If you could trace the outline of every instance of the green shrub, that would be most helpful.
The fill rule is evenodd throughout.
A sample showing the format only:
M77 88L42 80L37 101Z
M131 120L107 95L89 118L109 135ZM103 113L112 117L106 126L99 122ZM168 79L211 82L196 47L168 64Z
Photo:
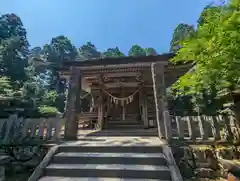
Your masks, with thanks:
M58 111L56 107L44 106L42 106L38 108L39 112L42 117L55 117L57 115Z

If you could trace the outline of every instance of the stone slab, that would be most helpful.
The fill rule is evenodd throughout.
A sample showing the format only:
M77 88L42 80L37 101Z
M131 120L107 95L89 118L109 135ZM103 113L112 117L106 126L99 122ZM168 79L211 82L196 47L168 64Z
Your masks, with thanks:
M39 180L40 181L163 181L165 180L153 179L138 179L122 178L90 178L92 177L88 178L86 178L82 177L84 178L77 177L79 178L63 177L44 177ZM167 181L166 179L165 181Z
M99 153L95 152L89 153L91 152L86 153L82 152L63 152L58 154L54 156L59 157L119 157L141 158L159 158L166 157L161 153Z
M10 162L11 158L9 156L5 155L0 155L0 165L2 165L6 163Z
M46 168L49 169L80 169L78 170L85 169L91 169L108 170L127 170L150 171L169 171L169 168L165 166L153 165L132 165L114 164L100 164L102 165L96 164L51 164Z
M122 136L120 137L90 137L84 138L80 140L76 141L67 142L60 145L67 146L160 146L165 144L165 140L161 140L157 137L139 137L141 136L135 137L131 137L125 136L127 137Z

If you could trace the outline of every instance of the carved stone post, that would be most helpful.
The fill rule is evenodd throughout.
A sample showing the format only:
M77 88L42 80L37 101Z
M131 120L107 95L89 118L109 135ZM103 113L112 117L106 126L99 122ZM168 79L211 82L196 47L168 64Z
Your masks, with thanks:
M65 125L65 139L70 140L75 140L77 139L78 127L78 121L77 114L80 108L80 100L81 82L81 73L79 68L75 67L71 67L71 73L70 77L68 93L67 102L67 109Z
M156 115L159 133L159 136L162 138L166 138L167 140L171 139L172 135L171 130L171 122L169 113L167 107L166 93L166 89L164 79L164 64L156 63L152 63L151 67L153 83L154 96L156 108Z

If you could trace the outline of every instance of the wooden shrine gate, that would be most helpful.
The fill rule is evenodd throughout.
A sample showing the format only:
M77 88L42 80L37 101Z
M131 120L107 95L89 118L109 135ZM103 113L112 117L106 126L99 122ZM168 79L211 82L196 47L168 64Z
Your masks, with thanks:
M81 111L82 103L80 99L80 91L84 90L90 93L93 98L92 111L91 116L95 116L100 129L110 129L113 125L121 124L127 129L127 124L134 124L135 128L141 128L158 127L158 134L160 138L171 139L171 131L170 116L168 112L166 96L166 87L169 87L173 83L183 74L188 71L191 65L182 65L174 66L168 60L173 57L173 54L164 54L157 56L109 58L81 61L68 61L64 62L62 67L59 71L62 78L66 78L69 82L69 86L66 110L65 139L77 139L78 123L78 118L86 114Z
M36 181L42 177L46 180L53 175L59 178L71 177L84 178L94 177L97 178L103 177L114 178L112 177L145 179L154 178L160 180L182 181L183 180L176 164L170 147L166 142L175 139L195 141L199 140L222 140L221 133L225 127L229 134L233 131L229 123L234 121L221 117L209 117L205 116L197 117L174 117L169 114L168 105L166 98L166 88L172 85L178 78L189 70L192 65L180 65L174 66L168 61L174 54L164 54L157 56L110 58L81 61L68 61L64 62L62 67L59 71L62 78L66 78L69 83L66 111L64 138L70 140L76 140L78 131L78 123L84 119L92 120L95 119L100 129L112 129L109 125L113 126L125 122L129 123L134 118L128 119L130 115L137 115L134 127L140 132L147 128L151 129L151 119L154 122L153 127L158 130L158 137L150 137L157 139L151 145L145 143L151 139L148 136L144 141L142 136L137 138L131 137L113 137L113 141L108 137L104 139L96 138L90 141L86 139L79 142L71 142L52 148L28 181ZM92 98L91 110L87 113L82 110L83 104L80 94L83 90L91 94ZM152 168L138 168L141 159L148 160L147 164ZM120 131L124 131L129 127L131 132L133 129L128 125L124 125ZM70 156L72 152L79 153L75 155L80 155L80 159ZM58 160L60 165L55 162L61 154L65 155L64 159ZM116 155L123 154L120 159L112 159L114 154ZM150 159L153 152L159 157ZM153 164L155 159L161 167L159 167ZM136 157L129 156L125 153L133 153ZM113 165L119 165L120 163L121 167L112 168ZM97 152L97 156L88 155ZM162 158L165 160L161 163L158 161ZM118 113L114 117L115 110ZM144 158L141 154L147 154ZM141 142L134 142L139 139ZM200 127L198 132L196 127ZM225 126L220 124L225 123Z

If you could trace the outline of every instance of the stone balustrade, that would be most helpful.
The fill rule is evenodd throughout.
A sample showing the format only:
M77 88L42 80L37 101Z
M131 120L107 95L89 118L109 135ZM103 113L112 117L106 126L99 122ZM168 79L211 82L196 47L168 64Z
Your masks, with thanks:
M235 118L231 116L224 116L220 115L216 116L207 116L201 115L203 116L183 116L185 117L177 116L171 116L172 139L177 139L193 141L225 141L229 140L232 141L240 132L239 126Z
M55 117L51 118L29 118L25 119L16 115L12 115L7 118L3 119L0 119L0 144L8 144L10 141L10 137L15 136L13 135L17 136L19 134L22 136L38 137L44 140L48 140L55 141L59 140L60 138L61 125L60 116Z

